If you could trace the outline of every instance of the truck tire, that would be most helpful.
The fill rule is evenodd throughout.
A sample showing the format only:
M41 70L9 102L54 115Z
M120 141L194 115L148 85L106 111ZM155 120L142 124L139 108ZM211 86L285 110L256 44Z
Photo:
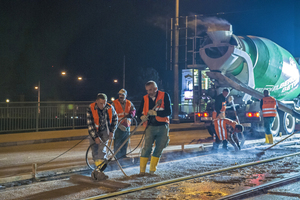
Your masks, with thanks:
M278 111L280 119L280 132L282 132L282 134L286 134L289 135L293 133L295 129L295 117L294 117L290 114L282 111Z
M279 117L278 111L277 113L271 128L271 132L273 136L274 137L279 135L281 124L280 115Z

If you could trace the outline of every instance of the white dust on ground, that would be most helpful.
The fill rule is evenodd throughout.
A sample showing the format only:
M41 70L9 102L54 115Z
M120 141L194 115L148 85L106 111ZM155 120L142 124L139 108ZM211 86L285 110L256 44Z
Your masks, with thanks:
M257 185L273 179L280 178L280 174L284 172L284 168L286 173L294 171L287 168L297 168L300 163L300 157L294 157L276 161L277 164L269 163L262 165L258 165L248 168L238 169L207 177L202 177L182 182L174 183L170 185L162 186L152 189L123 195L117 198L113 197L110 199L200 199L215 199L245 188ZM109 176L110 180L120 181L132 185L128 189L134 188L149 184L171 179L198 174L204 172L215 170L250 162L257 161L257 157L254 155L260 151L256 151L245 150L244 152L236 153L224 153L220 152L216 154L205 155L201 155L197 157L185 158L179 160L159 163L155 176L144 176L142 177L136 176L139 172L139 167L135 167L124 169L129 178L125 178L119 169L118 170L104 173ZM64 199L80 199L111 192L119 190L110 189L103 187L92 187L85 185L76 185L69 182L67 180L59 180L44 182L40 182L14 188L10 188L0 191L1 199L5 200L12 199L41 199L43 194L49 199L63 200ZM281 155L284 153L291 153L292 150L282 150L278 149L267 152L262 158L264 159ZM232 175L239 178L228 179ZM221 183L224 176L225 183ZM146 170L149 171L149 164ZM226 184L226 178L229 180Z

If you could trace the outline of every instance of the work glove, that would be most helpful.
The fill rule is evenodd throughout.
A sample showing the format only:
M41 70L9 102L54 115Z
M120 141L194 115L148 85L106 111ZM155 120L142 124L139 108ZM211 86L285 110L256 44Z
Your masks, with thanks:
M231 102L235 99L234 98L233 96L229 96L227 99L228 102Z
M148 121L148 117L145 115L144 115L139 118L143 121L141 122L145 122Z
M150 116L157 116L157 112L154 110L149 110L147 114Z
M98 144L103 143L103 142L100 137L96 137L94 140L96 144Z

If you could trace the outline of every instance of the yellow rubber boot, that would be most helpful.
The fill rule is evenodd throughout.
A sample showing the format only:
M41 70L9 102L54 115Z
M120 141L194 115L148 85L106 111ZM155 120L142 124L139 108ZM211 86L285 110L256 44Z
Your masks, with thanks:
M140 174L143 174L141 175L145 174L146 166L148 161L148 157L140 157Z
M268 145L269 141L268 136L269 135L265 134L265 140L266 138L265 143L267 143Z
M269 144L273 144L273 135L271 134L269 135L268 136Z
M151 157L150 166L150 174L153 174L156 170L156 168L160 158L158 157L151 156L153 157Z
M96 166L96 168L101 168L101 166L100 166L103 162L105 160L100 159L95 160L94 162Z

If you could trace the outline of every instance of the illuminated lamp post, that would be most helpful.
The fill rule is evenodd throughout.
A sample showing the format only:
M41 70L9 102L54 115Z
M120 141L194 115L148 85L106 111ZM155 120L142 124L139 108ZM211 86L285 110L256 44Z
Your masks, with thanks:
M6 99L7 107L7 117L8 119L9 115L8 109L10 100L8 99Z
M40 113L40 80L38 83L38 86L35 86L34 89L38 91L38 113Z

